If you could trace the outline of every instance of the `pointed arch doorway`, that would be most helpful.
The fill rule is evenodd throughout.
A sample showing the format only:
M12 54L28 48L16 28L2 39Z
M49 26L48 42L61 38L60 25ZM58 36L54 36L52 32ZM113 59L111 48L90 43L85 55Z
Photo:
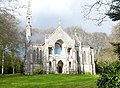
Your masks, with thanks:
M58 73L62 73L63 67L63 62L60 60L57 65L58 65L58 69L57 67Z

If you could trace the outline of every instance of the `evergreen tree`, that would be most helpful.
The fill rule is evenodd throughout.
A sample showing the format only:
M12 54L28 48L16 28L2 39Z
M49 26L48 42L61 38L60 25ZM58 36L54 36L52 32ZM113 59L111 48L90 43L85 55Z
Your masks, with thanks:
M109 19L112 19L112 21L116 21L120 20L120 0L113 0L113 3L110 7L110 9L106 15L107 15L111 18Z

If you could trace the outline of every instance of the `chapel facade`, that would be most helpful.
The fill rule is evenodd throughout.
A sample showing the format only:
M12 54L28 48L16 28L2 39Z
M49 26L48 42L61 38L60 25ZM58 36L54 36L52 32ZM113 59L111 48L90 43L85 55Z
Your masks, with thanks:
M65 74L83 74L87 72L89 72L92 74L96 74L95 69L94 55L93 48L92 48L88 45L82 45L81 41L80 41L75 32L74 37L75 38L71 38L63 29L60 25L59 25L53 33L48 36L45 36L43 40L45 41L41 43L32 43L32 36L33 36L31 32L32 28L31 23L32 16L30 8L30 3L29 1L28 7L26 19L27 24L26 27L26 57L24 61L25 61L25 74L34 74L36 70L37 69L39 68L43 70L43 72L47 74L51 73L60 74L58 73Z

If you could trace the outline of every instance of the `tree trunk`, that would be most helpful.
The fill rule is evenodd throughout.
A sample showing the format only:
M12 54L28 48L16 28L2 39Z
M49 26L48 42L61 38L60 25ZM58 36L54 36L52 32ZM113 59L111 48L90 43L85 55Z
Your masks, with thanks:
M13 75L14 73L14 65L13 67Z
M14 59L13 57L11 62L12 64L12 69L13 73L11 74L14 74Z
M2 59L2 74L4 74L4 52L3 50Z
M12 56L11 61L12 59L11 63L12 61L12 67L13 73L14 75L14 55L12 53Z
M13 74L14 74L14 67L15 69L14 64L14 51L11 51L11 61Z

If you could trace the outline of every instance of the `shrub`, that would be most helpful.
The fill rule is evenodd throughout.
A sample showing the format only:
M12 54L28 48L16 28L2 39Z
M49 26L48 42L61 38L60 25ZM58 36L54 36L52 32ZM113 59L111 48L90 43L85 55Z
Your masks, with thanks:
M36 68L35 71L36 74L42 74L43 73L43 69L41 68Z
M91 73L89 72L85 72L85 75L91 75Z
M98 88L120 88L120 61L116 61L107 66L103 67L103 70L97 82L97 84Z

